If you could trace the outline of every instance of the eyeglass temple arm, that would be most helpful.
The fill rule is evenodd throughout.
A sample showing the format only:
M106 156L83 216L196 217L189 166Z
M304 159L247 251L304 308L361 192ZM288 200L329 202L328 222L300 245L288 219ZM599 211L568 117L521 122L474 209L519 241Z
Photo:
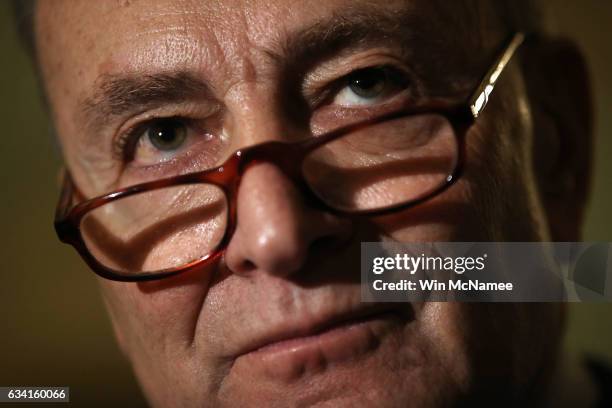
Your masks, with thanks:
M519 46L524 42L525 34L521 32L517 32L513 37L503 52L498 57L495 63L486 74L483 79L469 99L470 109L474 119L477 118L487 105L490 96L499 77Z

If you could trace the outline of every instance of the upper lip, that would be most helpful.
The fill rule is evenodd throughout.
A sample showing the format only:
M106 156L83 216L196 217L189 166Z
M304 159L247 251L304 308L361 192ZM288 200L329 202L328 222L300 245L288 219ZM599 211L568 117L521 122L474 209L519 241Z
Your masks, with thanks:
M303 337L315 335L336 327L355 322L363 321L385 313L395 312L399 315L407 313L399 311L401 306L406 307L406 304L398 303L373 303L369 304L362 304L358 308L339 313L337 312L322 313L312 318L297 319L292 318L290 323L277 326L254 338L246 344L238 354L237 357L253 352L278 342Z

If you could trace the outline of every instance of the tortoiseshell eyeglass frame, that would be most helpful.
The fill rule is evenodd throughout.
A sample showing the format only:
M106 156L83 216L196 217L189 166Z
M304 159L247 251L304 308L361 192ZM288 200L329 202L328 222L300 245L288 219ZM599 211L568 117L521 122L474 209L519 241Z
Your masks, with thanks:
M274 164L300 188L311 203L335 214L347 216L369 216L382 215L414 207L442 193L457 181L463 171L466 153L465 140L467 132L484 109L498 79L517 49L524 41L525 35L519 32L514 34L465 103L453 105L443 101L433 101L424 106L414 107L346 126L319 136L295 142L271 141L237 150L220 166L203 171L171 177L126 187L73 205L76 188L69 173L65 172L63 185L55 216L55 229L60 240L73 246L92 270L101 277L116 281L133 282L155 280L165 278L204 267L222 255L234 231L236 224L236 197L242 176L249 165L259 162L268 162ZM401 202L387 207L355 211L347 211L331 207L323 202L310 188L302 173L302 163L309 153L325 144L358 130L386 121L419 114L438 114L444 116L454 128L458 146L453 168L439 186L405 202ZM152 273L137 274L110 269L101 264L87 249L80 230L80 223L84 216L94 209L122 198L149 191L173 186L206 183L217 185L225 194L228 202L227 226L223 238L212 252L201 258L184 265Z

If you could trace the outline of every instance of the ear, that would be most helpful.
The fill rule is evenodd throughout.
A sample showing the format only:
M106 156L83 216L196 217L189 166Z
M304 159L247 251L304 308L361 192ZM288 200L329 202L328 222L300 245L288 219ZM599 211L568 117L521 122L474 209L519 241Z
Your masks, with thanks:
M581 228L591 184L591 164L593 140L591 95L587 65L580 51L571 41L559 38L539 37L532 40L523 53L523 68L533 119L533 157L536 176L543 205L548 217L551 239L555 241L579 241L581 237Z

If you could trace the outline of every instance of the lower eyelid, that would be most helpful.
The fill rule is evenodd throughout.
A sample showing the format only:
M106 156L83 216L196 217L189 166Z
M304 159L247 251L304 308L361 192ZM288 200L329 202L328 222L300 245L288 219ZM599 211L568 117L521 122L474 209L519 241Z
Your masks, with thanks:
M218 136L218 144L214 146L206 146L207 142L202 140L192 140L199 136L194 135L191 142L177 151L171 159L149 164L143 164L139 165L134 162L128 164L125 169L126 178L135 180L131 183L139 183L144 181L167 177L174 175L203 170L207 168L212 168L218 164L217 160L213 160L202 153L205 148L223 149L224 141ZM215 158L219 156L220 152L209 151Z
M164 163L180 156L198 142L194 139L198 137L197 135L188 135L183 145L179 146L180 147L173 151L165 151L157 149L150 141L146 135L136 143L140 144L145 142L146 146L142 146L142 148L147 149L151 152L151 154L159 157L160 158L168 157L168 160L159 160L156 164ZM136 151L134 157L134 161L137 161L138 151Z
M382 103L372 105L350 106L343 106L330 104L323 106L314 113L311 119L311 129L317 129L317 134L323 133L353 123L407 108L416 101L414 95L408 90L404 90L393 96L388 100Z
M351 104L345 104L338 102L338 98L341 94L339 93L333 100L338 106L342 106L348 108L352 106L359 108L365 106L370 106L378 104L383 101L390 96L388 95L382 95L375 98L371 98L368 102L367 98L356 96L354 97L355 101ZM356 100L360 98L363 99L363 104ZM345 97L350 98L350 95L345 95ZM344 94L344 90L340 92Z
M366 116L372 115L378 113L385 113L393 109L396 109L400 107L404 107L414 100L412 93L408 89L403 89L389 95L379 97L378 100L368 104L342 105L335 105L339 110L356 113L356 114Z
M375 98L375 100L383 100L387 98L392 99L398 95L403 94L413 93L410 82L407 78L404 78L401 74L397 73L390 73L387 75L391 78L391 82L388 86L389 89L385 90L383 95L379 97ZM347 84L339 88L338 92L332 95L331 102L335 101L338 96L346 90L349 89L349 85ZM356 104L356 106L363 106L368 104L366 103L362 104ZM373 104L377 104L378 102L373 101Z

